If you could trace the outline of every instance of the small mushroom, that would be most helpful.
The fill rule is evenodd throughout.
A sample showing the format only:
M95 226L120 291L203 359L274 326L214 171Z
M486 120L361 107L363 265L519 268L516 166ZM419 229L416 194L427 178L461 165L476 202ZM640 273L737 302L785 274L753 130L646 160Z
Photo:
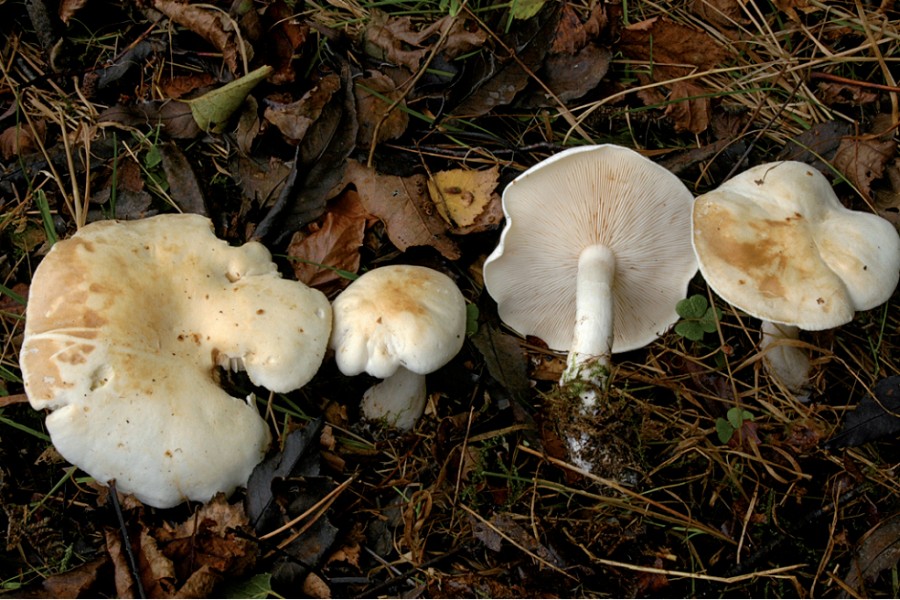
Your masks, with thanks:
M254 242L235 248L214 236L211 221L198 215L162 215L134 222L102 221L87 225L69 239L56 243L36 270L29 293L24 338L20 359L25 390L34 409L51 411L45 420L52 440L61 455L103 484L115 480L118 489L154 507L169 508L187 499L201 501L243 485L268 448L270 433L254 407L222 390L217 383L217 366L245 368L251 381L279 393L303 387L315 374L326 351L331 321L330 305L324 295L297 282L281 278L266 248Z
M576 147L550 157L520 174L504 191L502 201L506 222L500 243L484 264L484 285L497 304L501 319L520 334L539 337L553 350L569 352L561 383L586 382L601 390L607 383L611 353L638 349L654 340L679 318L674 306L683 298L697 267L690 240L690 215L693 196L674 174L630 149L613 145ZM595 388L579 394L586 407L594 406L597 396Z
M856 311L872 309L888 300L900 279L900 237L889 222L873 214L848 209L842 206L827 179L817 170L801 162L785 161L755 166L696 199L693 215L693 243L701 272L710 287L727 302L762 321L763 344L766 368L788 389L797 393L808 383L809 355L794 342L801 330L821 330L836 327L851 321Z
M425 375L442 367L460 351L465 337L466 317L465 300L455 283L446 275L425 267L405 265L389 265L370 270L349 285L333 302L334 324L330 345L335 352L336 365L344 375L354 376L364 372L384 380L368 389L361 403L362 414L368 420L384 422L390 426L405 430L411 429L425 410Z

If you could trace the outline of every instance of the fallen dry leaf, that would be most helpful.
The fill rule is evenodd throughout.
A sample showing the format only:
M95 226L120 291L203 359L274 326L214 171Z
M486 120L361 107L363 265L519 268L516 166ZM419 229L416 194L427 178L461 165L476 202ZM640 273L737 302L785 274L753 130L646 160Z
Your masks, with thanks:
M900 160L896 159L889 163L885 169L888 183L887 189L877 189L875 192L875 206L879 215L893 223L900 230Z
M428 189L430 196L440 215L449 224L455 227L472 225L485 209L489 202L498 182L499 169L496 165L486 170L457 169L435 172L428 182Z
M551 54L546 57L538 77L559 100L565 102L580 98L597 86L607 73L613 55L609 49L593 44L588 44L573 54L565 53ZM551 106L557 103L542 87L522 102L527 106Z
M750 22L743 9L744 2L741 0L694 0L692 6L692 10L695 14L706 22L715 24L717 26L727 30Z
M554 54L566 53L575 54L598 36L606 26L608 21L605 4L599 3L591 10L586 20L582 23L577 11L567 2L562 9L560 19L550 50Z
M172 142L167 141L157 145L162 159L162 165L168 185L168 194L182 212L209 216L206 206L205 195L190 162L178 146Z
M320 221L309 226L305 230L295 233L287 249L287 255L293 259L292 266L297 279L309 286L318 288L327 293L334 291L344 283L349 283L336 269L354 273L358 271L360 263L360 254L359 250L363 243L367 221L369 215L360 202L357 191L347 190L330 204L328 211Z
M232 27L230 20L226 19L222 12L203 5L179 2L175 0L153 0L152 4L155 9L163 13L174 22L189 29L206 40L222 53L224 61L232 73L237 73L239 69L238 58L240 53L237 45L239 39ZM249 45L245 51L251 51Z
M88 0L62 0L59 4L58 13L61 21L67 24L75 15L81 9L88 3Z
M286 2L274 2L267 5L263 14L265 33L264 38L266 42L263 48L266 52L266 62L275 68L270 80L275 86L294 82L297 76L295 60L299 51L308 38L310 27L304 20L297 18L297 13ZM255 8L248 13L256 13Z
M46 137L46 121L37 118L34 122L34 127L26 127L21 124L12 125L4 130L0 135L0 153L5 161L15 156L24 156L37 151Z
M789 141L778 155L778 160L792 160L806 163L824 172L828 167L824 161L831 162L844 137L850 134L852 130L852 125L844 121L833 120L815 124L810 128Z
M161 598L190 597L210 597L217 584L227 578L241 577L256 563L256 542L245 536L238 535L237 530L248 529L248 520L241 503L229 504L223 494L219 494L182 522L177 524L164 523L159 527L149 527L139 515L131 519L130 538L142 589L148 597ZM112 562L117 596L122 598L137 597L137 587L126 551L122 544L121 532L117 529L108 529L106 533L107 552Z
M150 101L127 105L115 105L103 111L99 116L100 124L120 124L145 131L148 126L153 127L161 125L163 130L169 137L177 139L188 139L197 137L201 132L192 114L189 106L180 102L160 101Z
M376 58L407 67L411 71L417 71L421 61L432 48L426 44L446 33L445 40L440 50L447 58L451 59L476 49L482 45L487 38L487 34L479 29L470 28L469 23L461 17L446 16L419 30L415 28L412 18L407 16L393 17L381 11L372 10L371 19L365 31L365 51Z
M109 559L106 555L84 564L67 572L50 576L41 585L47 596L29 596L27 597L64 598L80 598L94 595L91 591L92 586L98 581L101 569L105 569L109 563Z
M341 81L339 76L335 74L327 74L298 100L288 103L279 103L271 99L267 100L264 115L265 120L272 124L291 142L298 142L304 138L309 128L320 116L324 108L341 87Z
M846 177L867 200L872 198L872 181L882 178L886 164L897 154L897 144L892 140L884 140L849 137L843 140L838 148L833 161L834 167Z
M815 6L808 0L774 0L774 3L777 8L789 16L790 19L797 22L801 22L801 17L799 13L809 14L820 9Z
M710 105L709 98L704 95L705 91L702 87L688 81L681 81L672 83L670 101L674 102L668 105L664 114L673 120L676 131L698 134L706 130L710 122Z
M405 111L406 105L402 100L403 94L390 77L375 71L371 71L365 76L355 80L355 88L359 127L357 139L357 145L362 148L368 148L381 142L399 137L405 132L409 122L409 114ZM386 115L387 110L395 101L399 101L392 111Z
M370 214L384 222L389 239L399 250L404 251L413 246L432 246L448 259L454 260L460 257L460 251L456 243L446 235L447 225L439 216L427 193L427 179L423 174L406 177L382 175L356 161L349 160L345 174L345 181L353 183L358 191L361 203Z
M831 106L841 104L847 104L858 106L875 102L881 96L878 92L856 85L851 85L833 82L819 82L816 88L816 95L819 100L827 106Z
M700 30L664 19L655 17L623 29L616 49L630 59L647 62L652 65L652 79L657 82L679 77L697 69L709 70L723 62L727 55L724 49L708 34Z
M844 580L847 585L861 597L867 596L865 587L867 583L872 583L877 580L881 573L896 566L900 560L900 515L895 515L886 519L865 533L859 541L848 572Z
M477 60L470 61L473 65L465 77L460 77L461 85L456 87L462 97L452 111L453 116L460 118L470 118L483 115L497 107L511 103L530 81L531 75L539 70L548 52L559 17L559 10L553 10L543 18L524 21L512 30L504 43L507 48L513 49L514 55L485 55Z

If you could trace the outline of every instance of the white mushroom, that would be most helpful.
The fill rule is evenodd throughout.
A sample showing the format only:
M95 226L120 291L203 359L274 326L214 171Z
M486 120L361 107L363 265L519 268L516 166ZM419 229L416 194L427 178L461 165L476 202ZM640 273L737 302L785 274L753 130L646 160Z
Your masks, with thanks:
M792 342L801 330L820 330L840 326L852 320L855 311L868 310L886 302L900 279L900 237L889 222L873 214L848 209L842 206L827 179L817 170L803 163L789 161L761 164L738 175L716 189L696 199L693 217L693 242L702 275L713 290L727 302L762 321L766 364L772 374L792 391L798 391L808 382L809 356Z
M690 241L690 217L692 194L675 175L632 150L614 145L576 147L553 156L522 173L504 190L502 202L507 222L500 243L484 264L485 287L498 304L500 318L520 334L540 337L551 349L568 352L568 364L560 383L585 382L592 388L580 394L587 408L593 405L607 381L611 353L639 349L654 340L679 318L675 309L697 269Z
M370 270L348 286L333 302L334 324L331 340L337 365L343 374L353 376L365 372L384 381L371 387L365 394L360 407L367 420L382 421L399 429L411 429L425 410L425 376L449 362L461 349L465 337L466 315L465 300L455 283L446 275L425 267L405 265L391 265Z
M322 361L330 332L331 309L324 295L297 282L281 279L267 249L254 242L236 248L215 237L209 219L196 215L163 215L132 222L102 221L84 227L68 240L58 242L38 266L30 289L23 346L20 358L26 392L34 409L50 409L46 421L53 443L64 457L104 484L114 479L120 492L131 493L148 505L165 508L187 499L202 501L245 484L252 469L263 457L269 442L269 430L252 405L223 391L216 383L216 366L243 366L252 382L280 393L299 388L312 378Z

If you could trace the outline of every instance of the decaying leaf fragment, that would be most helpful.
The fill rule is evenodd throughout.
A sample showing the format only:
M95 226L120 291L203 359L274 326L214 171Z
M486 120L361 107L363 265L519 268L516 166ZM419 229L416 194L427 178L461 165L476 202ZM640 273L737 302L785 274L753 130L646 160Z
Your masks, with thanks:
M403 100L402 90L398 89L392 79L382 73L371 71L365 76L355 80L355 89L359 127L357 142L359 147L366 148L384 141L397 138L405 132L410 118L405 110L406 106ZM397 104L388 114L387 110L396 102Z
M834 167L842 173L860 192L867 200L872 197L872 182L882 177L887 163L896 156L897 144L892 139L884 140L848 137L843 139L834 157Z
M496 165L488 170L477 170L457 169L435 172L428 182L428 189L430 196L440 215L451 226L469 226L475 223L477 217L483 212L490 201L498 182L499 169Z
M900 559L900 514L889 517L865 533L860 540L857 546L856 552L844 581L853 590L861 597L868 597L866 590L866 584L875 582L883 571L895 567Z
M277 128L289 141L298 142L304 138L309 128L320 116L324 108L341 88L341 81L339 75L331 73L321 78L316 85L306 92L300 99L293 102L282 104L269 100L264 112L265 119Z
M229 504L221 494L200 508L198 512L179 524L164 524L159 527L150 527L139 518L130 536L133 554L137 559L140 587L149 597L160 598L193 597L210 597L219 582L244 575L256 562L257 544L250 537L238 535L239 530L248 529L248 520L240 503ZM113 566L117 597L138 597L138 587L119 531L111 529L106 533L107 550Z
M350 160L347 165L345 181L355 184L362 204L369 213L384 222L389 239L399 250L404 251L413 246L432 246L448 259L454 260L460 257L460 251L456 243L446 235L447 225L437 213L427 194L427 179L423 174L406 177L382 175L356 161Z
M287 249L287 255L293 259L293 268L296 278L310 287L315 287L327 293L337 284L348 282L339 271L356 273L360 265L360 248L363 243L369 213L363 208L355 191L347 190L332 203L326 213L320 221L309 226L306 230L295 233ZM327 291L322 288L328 286Z
M373 10L365 34L365 51L372 56L407 68L411 71L417 71L422 60L443 33L446 37L440 50L447 58L451 59L480 47L487 40L487 35L483 30L471 28L466 20L459 16L446 16L417 31L412 17L393 17L381 11Z
M847 414L840 432L827 442L827 446L831 448L853 447L872 441L878 440L900 432L900 376L890 376L876 383L873 390L874 396L867 396L862 399L856 409Z
M173 0L152 0L152 6L178 24L189 29L205 39L222 53L226 64L232 73L236 73L238 69L238 59L241 49L237 46L239 38L224 13L206 5L186 3ZM247 45L244 52L248 52L252 49Z
M624 28L617 49L630 59L647 63L650 67L650 79L659 82L675 79L693 72L711 70L727 58L726 51L711 35L688 26L665 19L654 17ZM671 86L672 99L679 102L670 106L666 113L675 119L678 129L697 133L703 131L709 123L709 98L704 97L704 90L696 84L683 84ZM652 102L657 100L651 94Z

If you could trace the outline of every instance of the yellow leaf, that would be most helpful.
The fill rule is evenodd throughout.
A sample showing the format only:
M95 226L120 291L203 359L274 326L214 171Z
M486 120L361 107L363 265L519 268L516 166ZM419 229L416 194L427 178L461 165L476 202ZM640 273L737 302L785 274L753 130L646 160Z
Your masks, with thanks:
M488 204L497 185L498 167L494 165L491 169L480 171L457 169L434 173L433 178L428 181L428 187L431 198L442 218L453 226L467 226L472 225Z

